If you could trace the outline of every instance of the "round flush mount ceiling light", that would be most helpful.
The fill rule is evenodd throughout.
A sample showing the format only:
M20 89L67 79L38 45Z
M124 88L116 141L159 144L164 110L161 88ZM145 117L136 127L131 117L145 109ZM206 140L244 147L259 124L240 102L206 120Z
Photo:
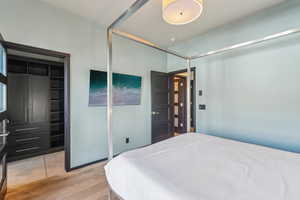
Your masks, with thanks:
M175 25L181 25L193 22L195 20L200 16L203 10L203 0L163 0L163 18L167 23Z

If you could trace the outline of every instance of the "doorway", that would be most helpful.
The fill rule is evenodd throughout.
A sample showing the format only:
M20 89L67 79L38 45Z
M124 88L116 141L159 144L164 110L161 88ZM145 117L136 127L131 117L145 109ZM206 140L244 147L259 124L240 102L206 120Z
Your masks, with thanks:
M6 150L8 165L8 183L15 185L27 183L44 178L49 175L53 176L59 165L61 171L65 172L70 170L70 122L69 117L70 103L70 55L63 53L53 51L9 42L1 40L7 56L5 58L7 73L7 109L6 116L9 121L7 126L10 133L7 138L7 146Z
M176 136L177 135L184 134L188 132L194 132L195 130L195 117L194 113L195 107L195 68L191 68L191 92L190 90L191 97L191 103L190 101L191 107L191 130L189 131L187 129L187 116L186 118L187 110L186 111L187 103L187 78L188 74L186 70L182 70L169 73L170 85L170 109L171 127L172 135Z
M48 153L60 151L64 150L64 66L63 62L56 62L43 59L37 59L38 55L31 54L30 57L19 52L8 50L7 61L8 82L7 93L7 109L9 122L9 130L11 134L8 137L8 162L16 161L41 155Z
M151 71L151 101L152 99L151 107L152 129L152 144L169 138L177 135L187 133L186 120L186 94L187 74L186 70L179 71L167 73ZM192 68L191 73L192 74L191 79L191 132L195 131L195 116L194 112L195 108L195 86L194 88L195 80L195 70L196 69Z

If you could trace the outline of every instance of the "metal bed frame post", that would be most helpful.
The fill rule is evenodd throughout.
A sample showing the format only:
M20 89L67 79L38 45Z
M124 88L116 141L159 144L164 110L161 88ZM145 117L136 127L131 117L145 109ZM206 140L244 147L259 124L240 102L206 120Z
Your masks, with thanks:
M112 126L112 122L113 92L113 88L112 81L113 77L112 46L112 37L114 33L120 36L134 41L164 52L181 58L190 60L189 58L178 53L161 47L155 44L143 39L128 33L122 32L114 29L141 8L145 4L150 0L138 0L128 9L116 20L108 27L107 32L107 129L108 151L108 161L112 160L114 155L113 148L113 139ZM108 199L112 200L113 196L113 191L109 186ZM188 72L190 69L188 66ZM189 126L189 122L187 126ZM190 110L190 105L189 108Z
M180 54L176 52L159 46L142 38L136 36L129 33L124 32L114 29L121 24L127 19L135 13L150 0L138 0L132 4L130 8L129 8L118 18L108 27L107 32L107 129L108 151L108 160L110 161L113 157L114 153L113 152L113 145L112 122L112 117L113 97L113 93L112 76L113 72L112 61L112 43L113 45L112 38L113 34L126 38L147 46L161 51L178 57L183 59L190 60L190 57L185 56Z
M187 83L186 85L187 89L186 96L187 94L186 101L186 108L187 112L186 113L187 117L186 118L187 120L186 125L187 129L187 133L190 133L191 131L191 59L187 59Z
M109 29L107 31L107 130L108 150L108 159L109 161L113 159L113 147L112 128L112 104L113 94L112 89L113 91L112 80L112 31L113 30Z

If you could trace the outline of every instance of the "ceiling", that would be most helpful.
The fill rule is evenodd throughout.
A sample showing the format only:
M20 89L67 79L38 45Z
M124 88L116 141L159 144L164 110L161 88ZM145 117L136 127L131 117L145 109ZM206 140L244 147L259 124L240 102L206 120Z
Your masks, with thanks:
M179 26L169 25L163 21L162 16L161 0L150 0L146 5L124 23L120 28L121 30L129 32L160 45L165 47L173 45L176 42L182 41L207 31L213 28L236 20L252 14L258 11L272 6L287 0L208 0L204 0L204 10L202 16L194 22L186 25ZM106 27L107 27L127 9L135 0L54 0L40 0L55 6L94 21Z

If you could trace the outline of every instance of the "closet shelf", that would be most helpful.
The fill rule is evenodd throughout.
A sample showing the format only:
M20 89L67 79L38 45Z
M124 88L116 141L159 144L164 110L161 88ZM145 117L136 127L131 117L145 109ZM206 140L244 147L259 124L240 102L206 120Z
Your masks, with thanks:
M58 125L63 125L65 123L63 122L56 122L52 123L51 121L51 126Z
M51 101L64 101L64 99L60 98L62 99L48 99Z
M50 113L53 114L60 114L65 112L62 110L51 110Z
M65 112L62 110L60 111L51 111L51 114L60 114Z
M59 138L64 137L64 133L60 133L62 134L57 135L59 134L55 135L51 135L51 138Z
M53 124L64 123L62 120L53 120L49 123Z
M54 79L64 79L64 76L52 76L49 78Z

